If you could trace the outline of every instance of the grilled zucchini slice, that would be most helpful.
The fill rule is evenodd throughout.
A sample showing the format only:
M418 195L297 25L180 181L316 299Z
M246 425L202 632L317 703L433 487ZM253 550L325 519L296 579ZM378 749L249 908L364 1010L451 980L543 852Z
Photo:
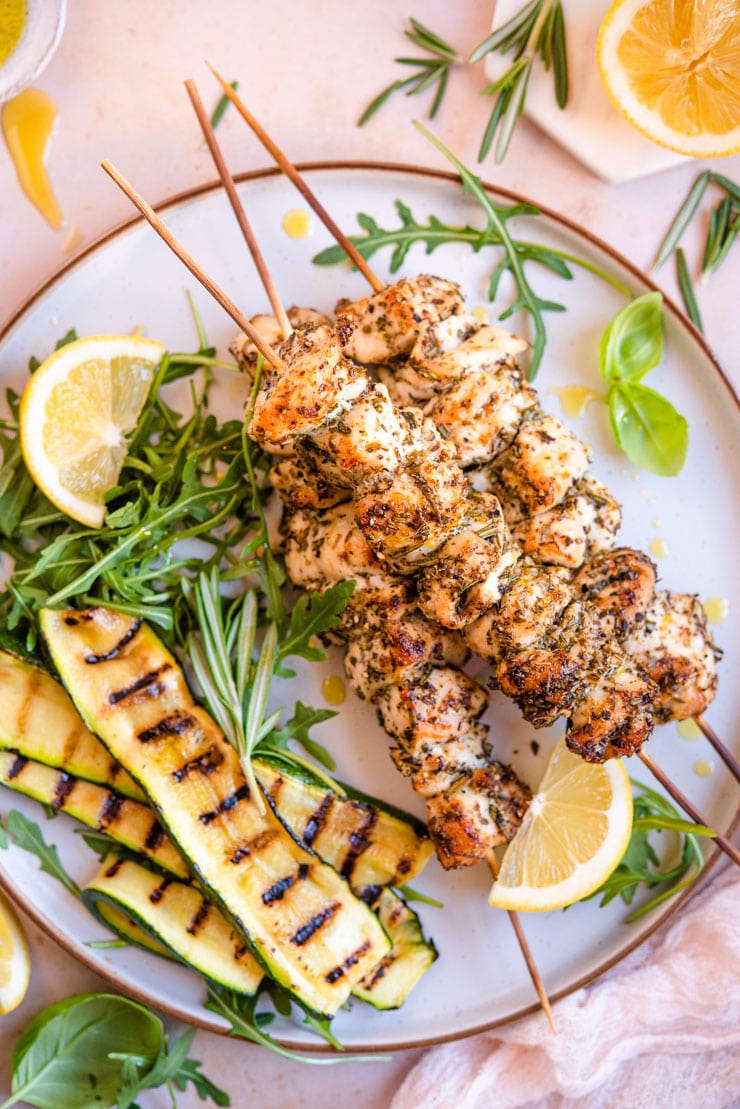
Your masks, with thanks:
M264 975L262 967L252 955L244 941L227 922L226 918L194 885L157 874L132 860L108 857L98 873L82 892L83 903L101 920L132 941L158 950L136 933L138 929L164 953L189 965L211 980L222 984L239 993L254 995ZM126 917L135 927L126 927Z
M423 825L409 816L387 808L374 799L354 796L341 797L307 771L287 770L267 755L254 760L254 769L262 787L275 806L279 816L301 839L341 873L356 888L405 884L420 872L435 850Z
M41 610L40 625L55 666L85 722L148 795L172 837L213 899L218 901L271 975L310 1010L331 1017L346 1000L351 990L388 952L391 943L371 910L354 896L343 877L294 839L268 808L264 813L250 794L236 754L209 716L195 704L177 662L146 624L124 614L97 607L82 611Z
M382 958L380 962L354 989L354 995L381 1010L396 1009L402 1005L411 989L421 978L437 958L438 953L433 941L427 940L424 936L418 916L399 895L389 888L383 888L372 905L393 942L392 950Z
M0 750L11 750L49 766L62 767L71 774L109 787L124 795L140 801L145 800L145 795L118 763L84 725L62 685L41 667L4 649L0 649Z
M72 817L89 827L105 832L113 839L132 850L145 855L165 870L179 877L188 878L191 872L181 855L167 835L153 810L146 804L134 801L104 787L73 776L65 771L52 768L10 751L0 751L0 783Z

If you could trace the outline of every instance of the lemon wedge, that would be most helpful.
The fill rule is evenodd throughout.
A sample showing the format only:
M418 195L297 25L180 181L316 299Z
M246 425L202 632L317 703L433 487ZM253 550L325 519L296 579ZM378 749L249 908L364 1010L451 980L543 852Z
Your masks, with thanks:
M30 960L26 940L17 917L7 900L0 893L0 1014L8 1013L17 1007L23 1000L27 991L30 975Z
M735 0L704 0L700 3L677 3L673 0L616 0L602 21L597 42L597 60L602 81L615 106L641 132L655 142L683 154L701 158L725 156L740 151L740 8Z
M36 369L25 390L20 409L20 439L22 454L33 480L55 506L77 521L93 528L101 527L105 515L104 496L116 484L127 450L126 436L135 427L150 388L155 368L166 348L159 342L129 335L125 336L98 336L79 339L60 348Z
M630 839L633 814L632 795L628 776L621 760L612 759L602 764L588 763L568 750L562 738L556 746L540 786L524 818L521 828L504 852L498 877L491 890L488 902L495 907L519 911L539 911L565 907L590 894L600 886L621 861Z

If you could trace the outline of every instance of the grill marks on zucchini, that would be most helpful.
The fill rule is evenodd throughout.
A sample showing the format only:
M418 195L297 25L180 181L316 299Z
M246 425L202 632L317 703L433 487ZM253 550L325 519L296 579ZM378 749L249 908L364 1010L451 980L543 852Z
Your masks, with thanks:
M153 740L169 735L182 735L196 723L193 717L179 712L175 712L159 721L151 727L145 729L137 735L141 743L147 743Z
M90 654L85 659L86 664L95 664L105 662L117 657L123 649L137 634L142 622L142 618L137 618L129 629L113 647L104 654L98 655ZM66 620L67 625L70 626L69 620Z
M244 790L245 783L236 753L226 742L213 721L194 704L180 669L146 623L138 628L112 659L88 665L86 657L108 655L134 626L129 616L99 608L89 611L90 618L70 627L63 613L43 610L40 623L55 662L85 721L99 734L112 754L144 785L179 848L187 855L208 893L220 901L273 975L309 1009L331 1015L344 1003L351 989L388 951L390 944L376 917L353 894L337 872L306 851L283 827L270 810L263 815ZM306 878L289 886L281 899L265 904L263 894L294 873L300 863L306 866ZM199 761L215 748L224 756L220 765L207 771ZM162 724L174 716L192 718L192 725L174 730ZM249 865L223 866L237 854L245 859L244 848L249 850ZM148 732L154 735L145 745L140 737Z
M254 994L263 976L262 968L223 915L191 884L169 878L164 880L135 861L118 859L112 866L107 861L82 893L83 901L105 924L132 942L148 948L158 947L160 953L182 960L209 978L243 994Z
M135 702L145 697L157 698L166 691L166 685L159 680L172 669L172 663L164 663L155 669L135 680L129 686L108 692L108 700L111 705L117 705L124 701ZM112 661L118 657L120 652L116 650L109 653L109 659L105 655L84 657L85 664L94 664L105 661ZM131 642L136 635L131 635L127 642ZM161 727L163 722L159 721L155 728ZM164 734L171 734L165 730Z
M69 773L112 788L133 799L144 800L144 794L119 764L85 727L63 687L43 669L0 648L0 702L2 706L0 717L0 750L11 750L52 767L64 767Z
M11 751L0 751L0 783L51 807L56 811L67 813L87 826L103 831L125 846L150 858L164 869L182 877L188 876L189 871L180 854L166 835L158 819L149 807L96 784L85 781L64 771L48 767Z
M409 817L405 820L379 806L350 797L341 797L321 785L281 771L278 766L270 764L269 758L255 760L255 771L259 781L282 820L295 830L300 838L350 880L354 889L406 883L419 873L433 852L430 840L414 828Z

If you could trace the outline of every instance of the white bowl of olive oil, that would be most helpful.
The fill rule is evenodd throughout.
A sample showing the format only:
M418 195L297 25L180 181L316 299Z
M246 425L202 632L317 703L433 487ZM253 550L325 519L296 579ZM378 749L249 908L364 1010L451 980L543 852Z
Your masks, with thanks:
M66 0L0 0L0 101L4 101L14 96L37 77L49 62L56 48L62 33L66 17Z

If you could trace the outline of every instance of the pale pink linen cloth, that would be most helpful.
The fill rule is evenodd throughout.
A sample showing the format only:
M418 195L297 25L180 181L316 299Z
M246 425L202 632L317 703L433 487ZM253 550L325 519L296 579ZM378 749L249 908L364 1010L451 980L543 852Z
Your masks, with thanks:
M392 1101L392 1109L661 1109L721 1109L740 1104L740 880L731 864L683 908L676 919L600 981L560 1001L553 1009L559 1034L552 1036L541 1013L501 1029L429 1050L408 1075Z

